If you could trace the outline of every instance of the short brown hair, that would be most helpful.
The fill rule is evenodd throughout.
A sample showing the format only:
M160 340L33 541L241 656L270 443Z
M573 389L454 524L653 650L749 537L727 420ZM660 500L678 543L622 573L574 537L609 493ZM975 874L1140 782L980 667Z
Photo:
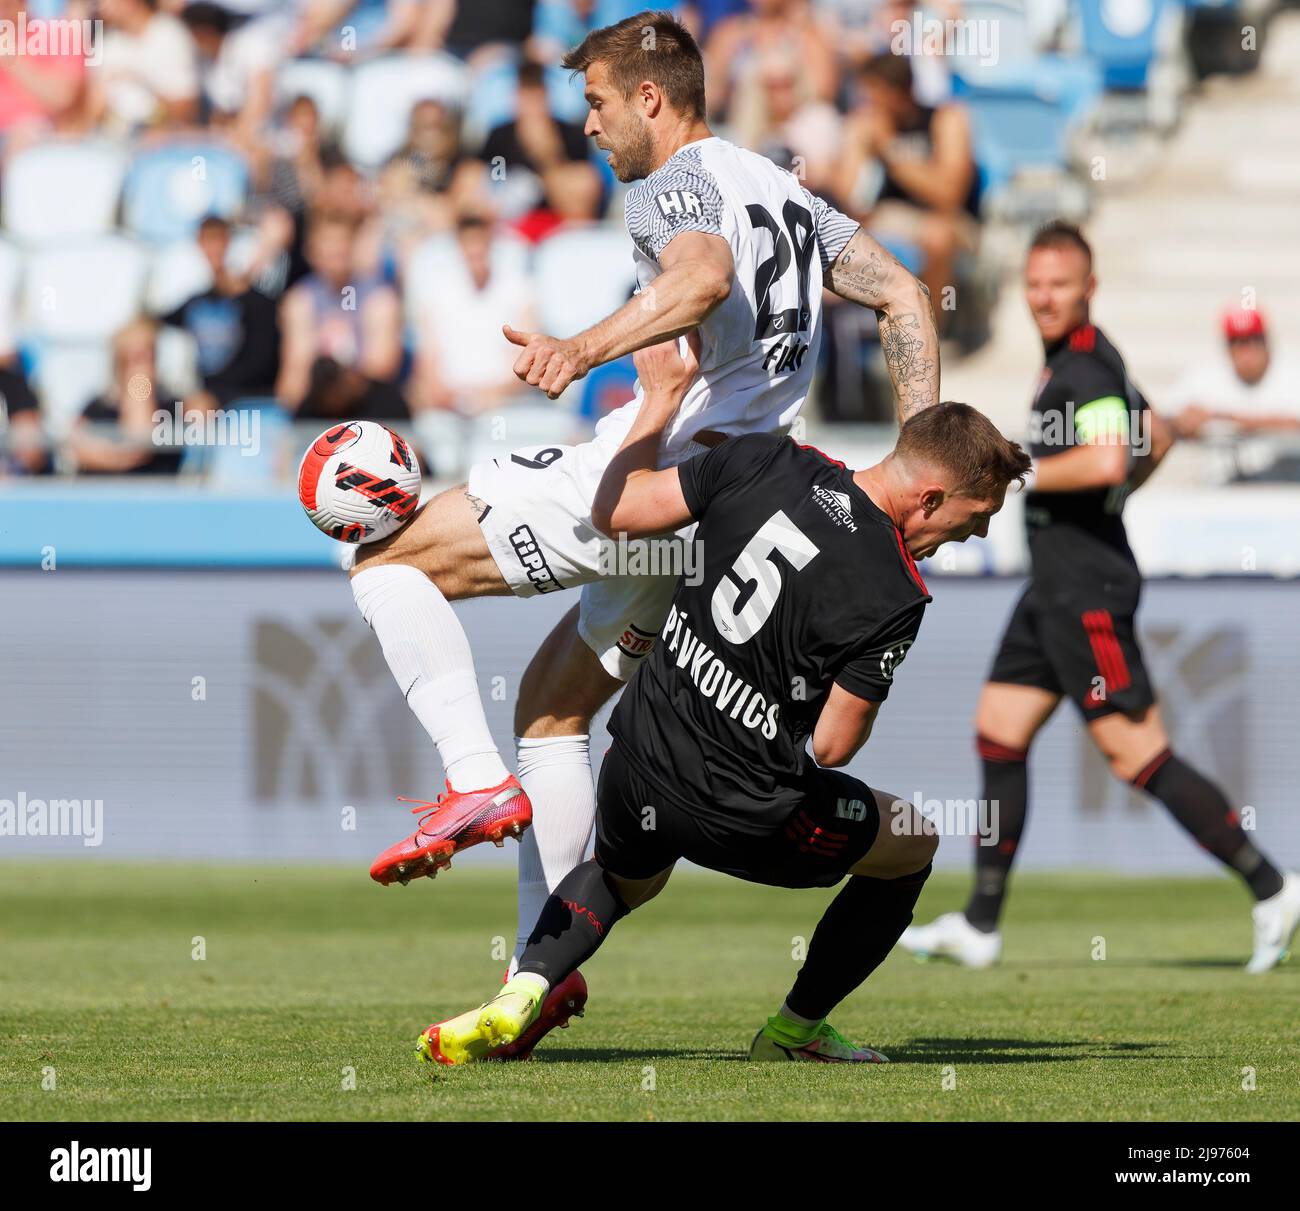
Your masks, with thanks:
M1047 248L1053 249L1074 248L1083 254L1091 271L1092 265L1092 249L1079 228L1073 224L1060 219L1050 221L1038 229L1030 243L1030 251Z
M575 73L584 73L596 62L608 67L611 81L626 99L630 99L640 83L648 79L660 87L672 107L681 112L703 119L706 113L703 59L698 46L689 31L668 12L647 10L612 25L591 31L581 44L563 56L562 65Z
M901 428L894 453L904 459L911 458L939 465L957 477L951 491L973 498L991 498L999 489L1013 481L1021 484L1032 462L1020 445L1006 438L985 415L968 404L948 401L927 408L908 419Z

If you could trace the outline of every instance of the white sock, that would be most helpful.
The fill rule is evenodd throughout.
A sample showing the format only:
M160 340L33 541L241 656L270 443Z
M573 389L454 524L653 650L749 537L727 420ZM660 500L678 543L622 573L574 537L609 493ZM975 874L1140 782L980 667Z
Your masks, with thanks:
M511 966L512 975L547 899L566 875L583 861L595 821L595 789L591 772L588 735L541 738L516 738L517 775L533 805L533 824L521 839L519 861L517 946Z
M410 565L385 565L358 573L350 582L360 612L379 640L386 660L408 704L437 747L453 790L465 791L494 787L509 776L486 724L469 643L460 622L444 596L428 577Z

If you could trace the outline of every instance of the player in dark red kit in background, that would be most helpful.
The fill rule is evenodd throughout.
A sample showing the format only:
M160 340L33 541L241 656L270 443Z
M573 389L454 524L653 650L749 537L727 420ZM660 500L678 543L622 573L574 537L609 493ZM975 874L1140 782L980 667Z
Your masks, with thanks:
M915 953L950 957L972 967L990 966L1001 954L998 922L1028 808L1027 759L1031 742L1065 696L1073 700L1114 775L1158 798L1201 846L1242 878L1254 896L1254 950L1246 970L1264 972L1279 962L1300 921L1300 876L1279 871L1249 839L1222 790L1172 752L1134 628L1142 581L1120 517L1126 496L1148 478L1173 442L1169 432L1129 379L1119 352L1088 317L1095 286L1090 248L1076 228L1057 221L1037 233L1026 266L1026 298L1045 345L1046 362L1032 414L1035 472L1025 504L1032 568L1030 583L1013 611L978 706L976 724L986 800L999 803L1000 845L976 847L976 886L964 912L945 914L929 925L907 929L900 942Z

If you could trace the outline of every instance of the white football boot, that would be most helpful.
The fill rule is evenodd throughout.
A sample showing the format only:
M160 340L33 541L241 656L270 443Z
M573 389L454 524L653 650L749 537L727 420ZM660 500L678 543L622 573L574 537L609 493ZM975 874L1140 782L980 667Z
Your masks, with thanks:
M1263 973L1278 964L1286 955L1292 938L1300 924L1300 875L1288 871L1284 874L1282 889L1270 897L1257 903L1252 910L1254 926L1254 951L1244 970L1253 974Z
M983 933L973 927L962 912L953 912L942 915L928 925L908 927L900 937L899 944L920 958L947 957L967 967L986 968L997 962L1001 955L1002 941L1000 931Z

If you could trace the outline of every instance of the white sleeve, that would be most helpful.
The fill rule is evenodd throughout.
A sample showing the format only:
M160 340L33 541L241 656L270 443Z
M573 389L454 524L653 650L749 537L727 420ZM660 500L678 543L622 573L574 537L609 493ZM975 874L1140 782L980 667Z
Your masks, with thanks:
M821 255L823 273L829 269L859 228L859 223L831 206L823 199L801 187L804 196L813 214L814 226Z
M670 162L628 193L625 202L625 221L629 235L642 252L656 260L675 236L687 231L697 231L725 237L723 226L724 203L715 181L708 171L689 163Z

